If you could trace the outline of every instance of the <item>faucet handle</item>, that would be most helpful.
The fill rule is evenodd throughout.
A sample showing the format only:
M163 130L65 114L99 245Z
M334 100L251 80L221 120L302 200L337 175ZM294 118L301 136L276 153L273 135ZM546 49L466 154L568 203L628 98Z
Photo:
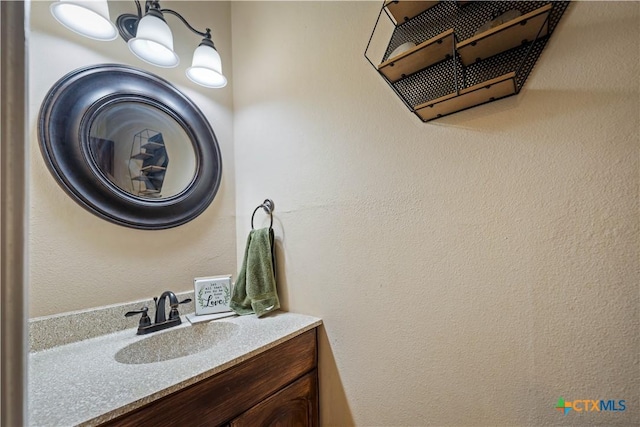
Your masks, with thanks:
M125 317L129 317L133 316L137 314L142 314L142 315L139 322L139 327L145 327L151 325L151 321L148 315L148 308L149 307L145 306L138 310L130 311L126 313L125 312Z
M176 319L174 318L179 318L179 313L177 309L178 305L187 303L192 301L192 299L188 298L184 300L177 303L178 304L173 304L171 305L171 309L169 315L169 320Z

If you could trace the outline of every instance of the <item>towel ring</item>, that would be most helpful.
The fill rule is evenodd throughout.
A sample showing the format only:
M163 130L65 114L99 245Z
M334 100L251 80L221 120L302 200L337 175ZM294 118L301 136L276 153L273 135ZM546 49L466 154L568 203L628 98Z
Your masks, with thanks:
M273 221L273 215L272 213L274 209L274 202L270 199L265 199L263 203L261 205L257 206L253 212L251 219L251 228L253 231L254 227L254 217L257 211L261 208L269 215L270 215L270 222L269 229L272 229Z

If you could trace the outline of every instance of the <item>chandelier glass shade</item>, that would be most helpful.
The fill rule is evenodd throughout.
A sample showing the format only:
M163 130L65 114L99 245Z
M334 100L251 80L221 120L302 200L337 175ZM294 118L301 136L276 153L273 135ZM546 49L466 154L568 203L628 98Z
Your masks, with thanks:
M162 16L157 14L147 13L138 23L136 37L127 41L130 50L138 58L146 62L160 67L169 68L176 67L179 63L179 58L173 49L173 36L171 30Z
M227 85L227 81L222 72L222 68L221 59L219 54L213 45L213 43L209 44L203 41L196 49L193 56L192 65L186 71L187 77L194 82L203 86L213 88L221 88Z
M51 5L50 10L57 21L65 27L76 33L95 40L109 41L117 38L118 34L117 29L110 19L108 5L106 0L93 1L61 0Z

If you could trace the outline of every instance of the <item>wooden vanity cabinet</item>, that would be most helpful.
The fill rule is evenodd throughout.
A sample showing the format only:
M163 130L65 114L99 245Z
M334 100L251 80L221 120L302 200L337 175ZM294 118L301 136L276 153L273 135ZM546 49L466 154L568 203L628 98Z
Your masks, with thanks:
M317 347L316 329L312 329L224 371L103 424L105 426L156 426L160 425L185 427L196 426L230 426L234 427L253 426L318 426L318 406Z

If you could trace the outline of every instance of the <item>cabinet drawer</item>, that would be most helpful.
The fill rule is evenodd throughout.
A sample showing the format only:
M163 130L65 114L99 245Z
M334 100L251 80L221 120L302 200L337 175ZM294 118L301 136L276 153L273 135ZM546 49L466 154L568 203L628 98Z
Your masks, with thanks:
M104 424L106 426L128 426L135 427L164 425L197 426L217 426L229 421L251 408L306 373L317 367L316 329L312 329L229 369L158 400Z
M241 415L230 423L230 427L252 427L259 426L263 427L278 426L317 427L318 411L317 370L314 370Z

